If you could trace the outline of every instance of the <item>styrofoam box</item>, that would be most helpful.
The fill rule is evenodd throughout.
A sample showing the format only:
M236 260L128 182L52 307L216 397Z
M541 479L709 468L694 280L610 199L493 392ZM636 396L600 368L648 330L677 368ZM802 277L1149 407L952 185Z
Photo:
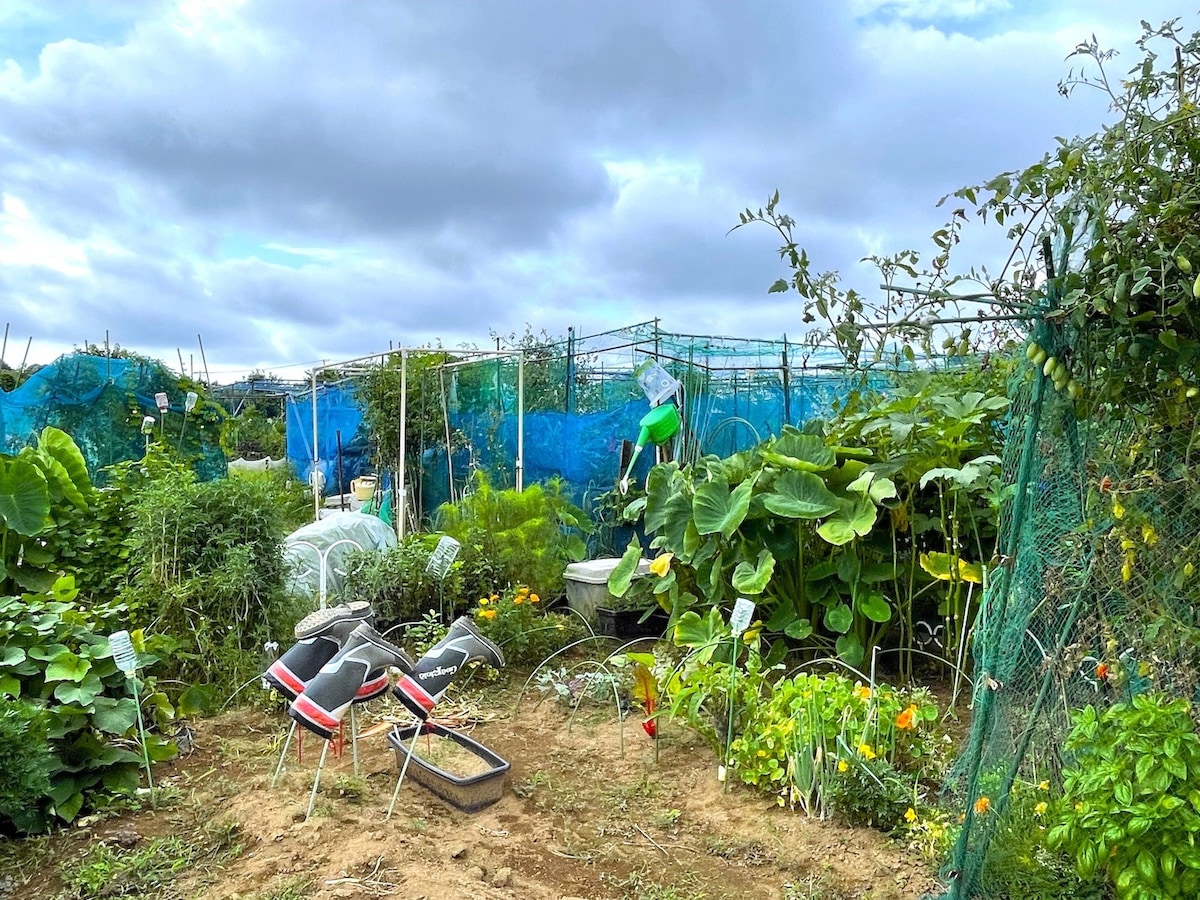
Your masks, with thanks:
M564 574L568 606L582 615L590 622L596 622L596 609L614 600L608 591L607 582L610 575L620 562L620 558L603 558L570 564L566 568ZM650 560L641 559L635 572L636 576L649 574Z

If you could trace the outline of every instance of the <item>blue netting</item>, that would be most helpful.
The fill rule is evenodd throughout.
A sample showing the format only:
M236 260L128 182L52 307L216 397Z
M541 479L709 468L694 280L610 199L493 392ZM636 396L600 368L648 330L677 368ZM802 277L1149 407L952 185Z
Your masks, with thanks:
M332 494L348 493L350 482L361 475L374 471L368 445L368 436L362 408L356 400L353 383L317 385L318 458L327 493ZM286 407L286 435L287 457L300 477L307 480L313 467L313 413L312 390L304 394L288 395ZM342 485L337 482L339 433L341 438L342 460Z
M225 473L225 461L219 445L220 412L210 403L191 412L184 427L184 403L187 386L157 361L139 358L114 358L77 353L66 355L26 377L11 393L0 390L0 451L17 454L23 447L34 445L43 427L56 426L71 435L82 452L93 480L107 465L142 457L146 444L140 429L144 415L154 415L160 424L152 437L168 442L196 460L195 466L200 478L217 478ZM166 415L159 417L154 394L165 391L170 403Z

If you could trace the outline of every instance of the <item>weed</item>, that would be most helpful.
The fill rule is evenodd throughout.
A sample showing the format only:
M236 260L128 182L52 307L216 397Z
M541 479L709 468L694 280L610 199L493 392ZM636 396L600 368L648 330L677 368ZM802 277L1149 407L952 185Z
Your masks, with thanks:
M612 886L622 891L623 895L631 900L706 900L708 894L698 885L694 876L688 875L685 880L694 883L686 884L663 885L652 880L648 870L644 868L633 872L623 879L611 878L607 879Z
M542 772L533 772L522 783L513 785L512 789L515 794L523 799L527 799L532 796L537 787L550 784L550 780L549 776Z
M274 887L247 896L245 900L304 900L313 894L315 885L312 879L307 876L298 875L287 879Z
M784 885L783 900L849 900L850 896L826 873L819 873L811 872L798 880Z
M369 787L365 778L361 776L343 774L339 774L334 781L334 789L337 796L356 804L362 804L370 793Z
M419 817L415 817L410 820L410 825L413 831L419 834L423 834L427 832L429 827L428 822L426 819Z
M660 828L666 830L670 830L676 828L681 817L681 811L676 808L672 808L656 815L653 820L655 825Z

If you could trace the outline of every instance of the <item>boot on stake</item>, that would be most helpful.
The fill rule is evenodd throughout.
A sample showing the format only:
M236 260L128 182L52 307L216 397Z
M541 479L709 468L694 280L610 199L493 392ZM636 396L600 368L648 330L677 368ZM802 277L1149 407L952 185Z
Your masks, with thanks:
M468 663L482 661L495 668L504 668L503 652L495 644L478 632L469 618L464 615L452 623L445 637L426 652L408 674L401 676L393 689L394 696L419 720L426 720L451 682Z
M397 667L403 672L412 671L413 661L402 649L390 643L365 622L354 629L337 655L324 666L289 707L289 715L300 725L326 739L319 758L305 819L310 816L314 807L323 768L331 738L347 712L356 704L374 698L388 689L390 667Z
M463 616L452 623L445 637L422 656L410 673L402 675L392 690L395 697L422 723L428 719L434 707L456 676L471 662L482 661L495 668L503 668L505 663L501 649L477 631L469 617ZM426 730L419 726L415 731L399 775L387 813L390 819L418 738Z
M294 701L303 691L308 682L339 652L351 632L360 624L373 622L374 614L368 602L352 601L348 603L315 611L304 618L295 627L296 643L271 664L263 676L264 682L290 701ZM294 721L290 728L278 763L271 781L272 787L276 784L297 726ZM386 689L386 678L383 684L372 697Z

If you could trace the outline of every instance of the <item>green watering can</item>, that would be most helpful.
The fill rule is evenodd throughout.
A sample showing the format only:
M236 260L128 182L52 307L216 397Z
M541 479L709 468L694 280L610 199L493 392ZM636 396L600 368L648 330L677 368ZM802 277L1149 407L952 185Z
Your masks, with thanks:
M620 481L620 490L623 495L627 492L630 474L643 448L648 444L660 445L671 439L680 430L681 422L678 408L672 404L664 404L650 410L639 422L639 433L632 456Z

